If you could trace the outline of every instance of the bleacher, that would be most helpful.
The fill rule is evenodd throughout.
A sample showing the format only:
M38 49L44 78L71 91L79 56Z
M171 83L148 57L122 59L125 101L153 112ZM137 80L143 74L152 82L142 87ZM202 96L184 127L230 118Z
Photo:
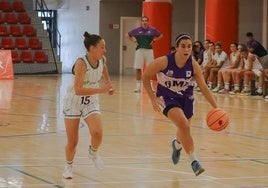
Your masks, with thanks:
M59 73L61 68L61 64L58 56L51 44L49 34L44 28L42 21L38 16L38 12L33 9L33 0L0 0L0 49L5 50L11 50L12 54L13 65L15 74L24 74L47 73Z

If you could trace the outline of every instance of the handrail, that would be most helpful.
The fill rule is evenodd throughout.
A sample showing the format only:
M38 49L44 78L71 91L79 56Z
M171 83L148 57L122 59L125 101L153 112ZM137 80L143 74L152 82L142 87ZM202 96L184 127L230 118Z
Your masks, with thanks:
M50 39L50 44L53 51L53 57L55 62L56 62L56 58L54 52L54 47L56 46L57 55L59 56L59 59L61 59L61 35L58 29L54 19L51 17L53 17L52 12L53 11L49 10L44 0L35 0L35 10L41 12L41 16L44 17L49 18L49 20L46 20L46 27L48 31ZM50 24L51 22L52 20L52 24ZM45 15L48 14L49 16Z

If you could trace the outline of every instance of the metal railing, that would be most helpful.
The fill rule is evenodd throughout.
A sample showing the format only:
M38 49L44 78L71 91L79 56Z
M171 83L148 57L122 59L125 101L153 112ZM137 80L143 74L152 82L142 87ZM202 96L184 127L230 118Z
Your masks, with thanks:
M55 10L49 10L44 0L36 0L35 3L35 11L39 11L37 12L41 14L40 15L41 20L45 22L46 24L45 26L49 35L51 46L53 50L56 49L57 55L58 55L60 60L61 56L61 35L57 27L57 11ZM55 61L55 56L53 52L53 55Z

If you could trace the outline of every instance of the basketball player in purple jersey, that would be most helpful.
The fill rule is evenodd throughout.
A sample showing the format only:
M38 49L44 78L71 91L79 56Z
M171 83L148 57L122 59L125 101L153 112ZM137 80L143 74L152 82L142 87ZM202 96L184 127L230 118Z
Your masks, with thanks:
M155 28L150 26L149 25L149 19L146 15L141 18L141 26L133 29L126 34L126 38L133 42L137 44L136 50L135 53L134 68L136 69L136 87L134 90L135 93L139 93L141 90L141 85L142 69L144 65L145 62L147 65L153 61L154 59L153 49L152 44L157 41L163 37L163 34Z
M177 36L175 41L176 51L165 56L159 57L149 64L144 73L143 78L143 84L151 100L152 104L154 110L159 112L161 111L177 126L176 138L172 140L171 144L173 149L172 158L174 164L179 163L180 153L183 146L184 150L188 154L191 161L191 166L196 176L204 172L204 168L200 164L194 151L194 145L190 130L191 118L193 115L193 106L194 98L193 89L196 82L204 95L213 108L217 108L218 106L212 93L207 86L204 79L201 68L197 62L191 57L193 42L191 36L184 33L182 33ZM157 80L158 82L156 96L152 89L150 83L151 77L157 73Z

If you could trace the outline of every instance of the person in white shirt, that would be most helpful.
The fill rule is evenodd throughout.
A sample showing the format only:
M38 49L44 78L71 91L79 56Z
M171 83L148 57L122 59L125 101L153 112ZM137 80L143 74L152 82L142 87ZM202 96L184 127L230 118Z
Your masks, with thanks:
M209 75L207 80L208 86L211 89L213 89L213 85L216 81L217 79L218 71L222 68L224 68L228 66L229 64L229 59L227 54L222 49L222 44L219 42L218 41L215 45L215 54L213 58L214 58L213 64L210 66Z

